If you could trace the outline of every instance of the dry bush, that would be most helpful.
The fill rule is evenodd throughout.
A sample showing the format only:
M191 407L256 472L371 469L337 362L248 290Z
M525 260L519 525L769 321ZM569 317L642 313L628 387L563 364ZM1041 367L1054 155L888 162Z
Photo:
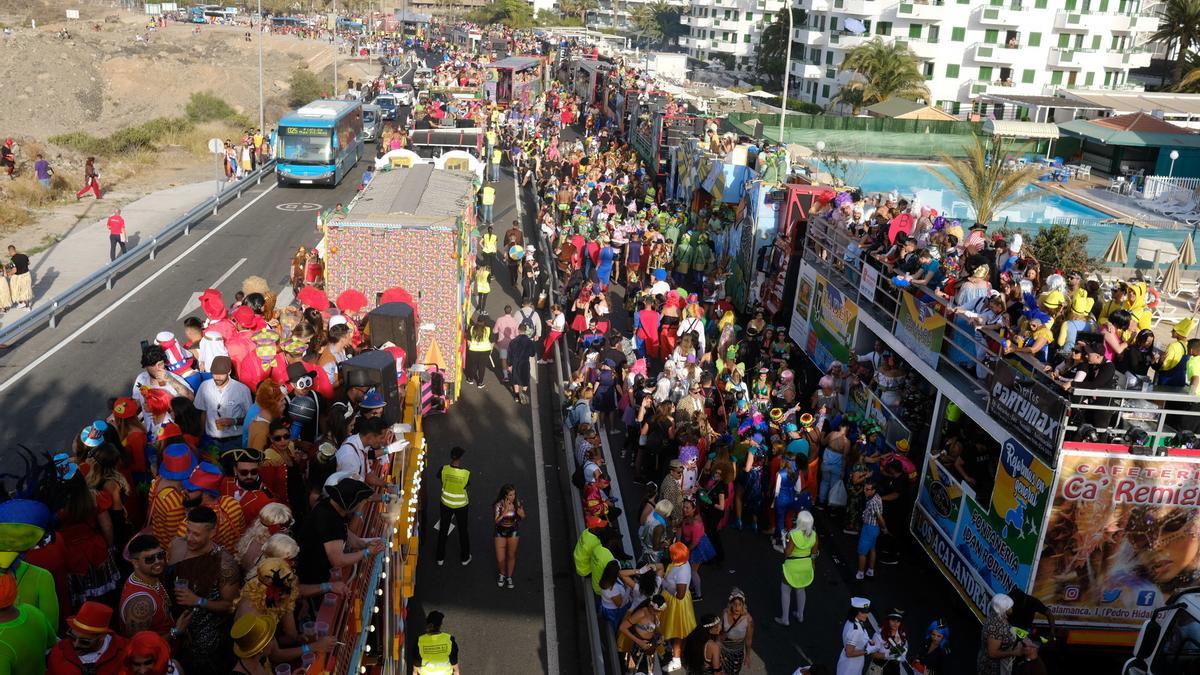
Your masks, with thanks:
M0 231L12 231L25 226L31 223L33 219L29 211L25 208L14 203L10 200L0 200Z

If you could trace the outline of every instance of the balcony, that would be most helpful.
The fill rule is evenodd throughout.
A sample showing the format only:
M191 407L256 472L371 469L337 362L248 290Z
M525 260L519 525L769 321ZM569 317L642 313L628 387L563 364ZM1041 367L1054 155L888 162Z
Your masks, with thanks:
M1099 59L1100 65L1107 69L1131 69L1148 67L1153 53L1142 48L1135 49L1106 51L1100 54Z
M795 30L793 41L802 44L809 46L822 46L828 43L828 36L825 32L810 28L803 28Z
M1088 49L1074 49L1052 48L1050 52L1048 64L1055 67L1071 69L1080 69L1085 66L1085 61L1093 59L1096 51Z
M809 63L793 62L791 65L791 73L792 77L802 79L818 79L824 76L824 69L821 65Z
M975 43L967 52L976 63L1009 65L1014 64L1020 56L1020 48L1008 48L998 44L989 44Z
M1061 10L1056 13L1054 27L1056 31L1085 33L1088 32L1095 16L1076 11L1069 11Z
M872 36L864 34L858 35L847 32L834 32L829 35L828 40L829 45L848 50L858 46L870 40Z
M945 3L940 0L936 2L903 2L898 6L897 13L898 17L916 20L931 21L938 21L944 17Z
M1125 15L1119 15L1114 18L1112 26L1112 31L1119 34L1132 33L1151 33L1158 30L1160 22L1159 18L1155 16L1147 14L1127 14Z
M833 9L843 14L850 15L868 16L873 15L881 11L884 7L883 3L878 0L832 0Z
M749 55L752 45L747 44L740 42L729 42L715 39L711 41L710 51L739 56L745 56Z
M713 27L714 21L714 17L703 17L687 15L681 16L681 24L687 26L698 28L709 28Z
M932 43L922 39L903 38L894 40L896 45L905 46L916 56L920 59L932 60L935 59L944 52L944 45L937 43Z
M809 12L826 12L831 10L832 6L832 0L800 0L797 4L799 9L803 9Z
M680 45L689 49L704 50L709 49L712 41L708 39L697 38L688 36L684 36L680 38Z
M985 6L980 9L977 18L979 23L985 26L1008 27L1021 26L1023 22L1023 10L999 6Z

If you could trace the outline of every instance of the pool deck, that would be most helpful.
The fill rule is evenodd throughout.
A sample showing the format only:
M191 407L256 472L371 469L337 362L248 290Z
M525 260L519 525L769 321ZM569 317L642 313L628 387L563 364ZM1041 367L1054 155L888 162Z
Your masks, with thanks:
M1093 179L1093 180L1075 180L1067 185L1034 182L1038 187L1061 195L1079 202L1117 218L1133 220L1152 227L1175 229L1190 227L1187 224L1147 210L1137 205L1130 196L1116 194L1108 191L1106 181Z

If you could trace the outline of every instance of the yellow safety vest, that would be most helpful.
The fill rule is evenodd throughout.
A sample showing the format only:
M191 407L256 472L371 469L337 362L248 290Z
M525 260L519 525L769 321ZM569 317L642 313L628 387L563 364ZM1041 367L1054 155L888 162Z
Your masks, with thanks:
M481 201L482 205L493 205L495 198L495 189L490 186L485 186L482 190L482 196Z
M484 327L484 331L482 339L476 340L469 338L468 341L468 347L469 351L484 352L490 352L493 347L492 343L490 340L490 327Z
M502 152L499 148L495 148L492 153L492 163L496 164L500 164L502 160Z
M490 282L488 277L489 273L487 270L478 270L476 273L476 289L478 293L483 294L490 293Z
M433 634L423 634L418 639L418 649L421 660L421 672L427 674L453 673L453 667L450 662L450 658L452 647L451 634L441 632Z
M493 254L497 252L497 235L493 234L485 234L482 236L481 249L484 253L491 253Z
M488 131L486 135L488 144L492 146L496 145L497 141L497 135L495 131Z
M466 486L469 480L470 471L463 468L448 465L443 468L441 478L442 482L441 503L450 508L460 508L468 505L468 496L466 490Z

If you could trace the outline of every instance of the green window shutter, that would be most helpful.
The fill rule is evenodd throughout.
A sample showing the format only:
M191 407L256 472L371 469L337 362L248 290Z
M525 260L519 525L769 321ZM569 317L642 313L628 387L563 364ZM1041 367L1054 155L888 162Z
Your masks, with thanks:
M822 85L821 94L822 97L827 99L830 95L830 86L826 84L827 85Z
M1116 51L1121 49L1120 44L1120 38L1114 35L1111 39L1110 44L1110 50Z
M914 23L909 25L908 36L910 38L915 38L919 39L922 35L922 25L920 24Z
M1077 6L1077 0L1066 0L1065 7L1067 11L1074 11Z
M992 80L993 67L989 66L983 66L979 68L979 80L990 83Z
M1063 78L1063 71L1059 70L1051 71L1051 84L1056 85L1062 84Z
M1100 0L1099 11L1103 13L1107 12L1109 4L1109 0Z
M938 25L930 25L929 30L927 34L926 39L929 43L935 44L938 42L940 31Z
M1061 49L1069 48L1071 35L1066 33L1063 33L1058 36L1059 38L1057 46Z
M1027 84L1033 83L1035 78L1035 70L1031 69L1025 69L1022 73L1022 77L1021 82Z
M1104 86L1107 87L1111 85L1112 81L1112 75L1113 75L1112 71L1105 71L1104 78Z
M825 65L832 65L833 63L834 53L831 49L825 53Z
M1092 86L1094 82L1094 78L1095 74L1094 72L1090 72L1085 74L1085 86Z
M951 41L956 42L963 42L965 39L965 27L952 27Z
M743 36L743 43L748 44L752 43L751 42L751 35L748 33Z
M1045 9L1048 4L1047 0L1035 0L1034 5L1036 9Z
M1029 34L1028 41L1028 46L1032 47L1036 47L1040 46L1042 34L1037 32L1033 32Z
M748 11L747 13L746 11L746 17L745 17L747 21L752 21L754 17L753 18L753 13L752 11Z
M1092 40L1091 49L1096 50L1100 49L1101 43L1101 35L1093 35Z
M956 78L959 76L960 68L960 64L949 63L946 67L946 78Z
M999 40L998 31L997 29L987 29L985 31L984 44L997 44Z
M829 25L830 31L838 31L838 17L830 17L830 21Z

